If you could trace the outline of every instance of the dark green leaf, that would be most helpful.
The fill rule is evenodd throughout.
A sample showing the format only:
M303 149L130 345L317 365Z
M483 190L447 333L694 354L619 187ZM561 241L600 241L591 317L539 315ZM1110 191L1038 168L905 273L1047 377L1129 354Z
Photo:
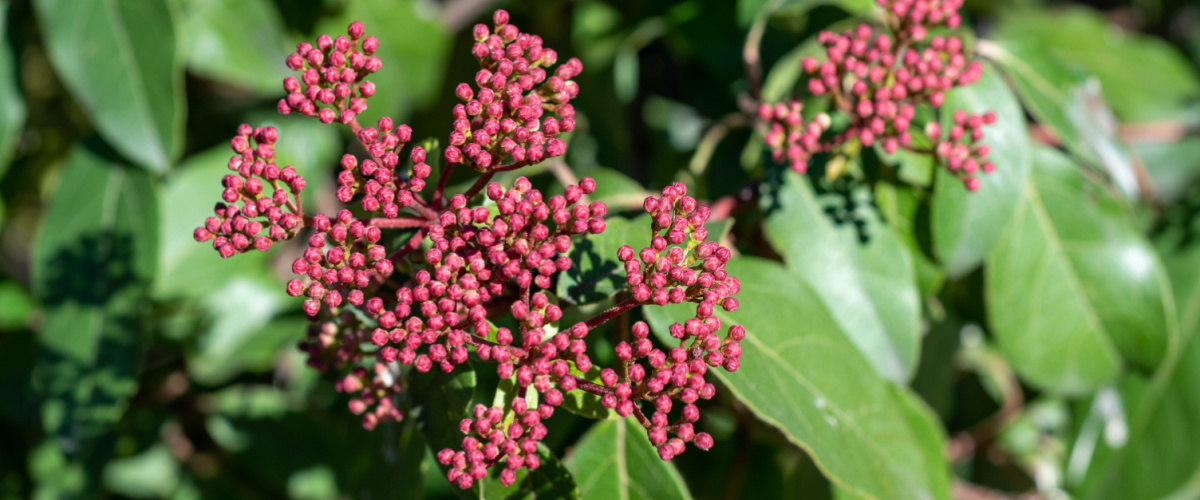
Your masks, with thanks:
M731 392L759 418L782 431L789 440L809 453L817 465L835 484L876 499L949 498L948 467L942 454L927 452L944 446L925 426L915 430L910 423L912 410L893 397L894 385L879 376L810 287L777 264L751 257L731 260L727 271L741 280L740 307L736 312L715 311L715 315L726 325L741 324L747 329L740 369L735 374L714 371ZM686 304L646 308L645 312L659 339L669 340L668 324L694 316L694 306Z
M1200 96L1200 80L1195 69L1178 50L1163 40L1147 36L1127 33L1104 17L1101 13L1084 7L1074 7L1052 11L1025 9L1012 11L998 22L995 37L999 40L1032 43L1061 60L1077 66L1099 79L1104 98L1125 121L1140 121L1162 119L1171 116L1183 102Z
M2 178L10 165L9 160L20 137L26 116L26 110L25 101L21 95L13 59L14 53L8 42L9 36L7 29L9 3L0 4L0 178ZM4 217L0 217L1 224Z
M990 321L1000 349L1009 359L1017 373L1035 385L1058 392L1076 394L1092 390L1115 379L1125 361L1149 369L1156 367L1178 335L1164 302L1171 300L1166 279L1156 256L1114 202L1084 178L1073 163L1050 149L1037 149L1034 154L1034 170L1024 199L1011 226L997 245L986 266L986 292Z
M986 127L984 143L992 148L989 158L997 167L992 174L982 175L980 189L975 193L968 192L960 181L943 168L939 168L931 206L933 247L952 278L962 276L980 264L1002 235L1019 203L1030 173L1031 150L1023 112L999 71L985 63L983 77L973 85L949 93L942 111L943 130L948 130L954 111L960 109L972 114L994 111L997 117L996 123Z
M814 194L807 179L789 171L776 199L764 201L769 212L765 226L767 238L784 259L792 276L798 277L814 291L851 341L861 351L878 373L891 380L901 382L908 379L915 371L919 348L919 319L920 309L911 256L896 234L881 223L879 215L865 198L870 198L866 192L858 191L848 195Z
M1068 60L1059 59L1039 45L1034 45L1022 40L1002 43L981 45L981 49L1007 74L1023 104L1038 122L1048 127L1058 141L1086 164L1107 172L1115 183L1131 196L1138 188L1129 153L1115 137L1116 122L1111 112L1099 93L1098 83Z
M1195 424L1200 412L1200 328L1200 247L1179 245L1175 237L1167 236L1160 246L1167 273L1171 280L1182 340L1178 355L1167 358L1153 378L1130 374L1116 386L1129 419L1127 436L1121 440L1109 440L1105 435L1088 436L1083 433L1074 447L1081 456L1076 460L1087 468L1077 471L1084 481L1078 486L1078 497L1088 499L1149 498L1170 498L1176 500L1195 498L1200 494L1200 449L1190 445L1200 439L1200 432ZM1094 454L1085 446L1094 441Z
M165 172L182 149L184 120L186 113L183 89L183 73L171 3L163 0L37 0L33 2L38 15L48 53L58 75L89 116L102 136L126 157L141 166L158 173Z
M603 420L597 423L575 445L565 461L567 467L579 482L579 494L584 498L607 498L656 500L661 499L690 499L691 495L672 463L663 461L649 441L645 429L631 417L624 419Z
M185 0L181 30L188 42L187 63L190 71L269 96L283 96L282 79L291 73L286 66L285 59L291 47L284 33L281 19L274 3L268 0Z
M629 245L636 251L649 246L651 238L651 221L649 215L643 215L632 220L621 217L613 217L606 220L607 224L605 231L597 235L587 235L573 244L569 255L574 265L559 277L558 296L565 302L573 304L583 304L601 301L627 288L624 265L617 258L617 251L623 245Z
M382 69L369 77L377 86L377 92L368 101L369 109L358 117L360 122L373 124L379 117L389 116L402 121L418 106L429 102L449 91L456 82L448 87L442 84L443 69L451 46L450 37L439 18L440 11L432 4L416 0L358 0L350 3L338 17L324 19L317 31L334 37L345 33L349 23L356 20L364 22L367 35L378 38L380 45L376 53L383 63ZM459 43L468 43L466 35L456 38Z
M73 440L97 435L122 414L126 400L135 390L144 337L143 313L147 292L157 267L158 225L157 187L145 172L107 159L79 145L68 156L63 178L68 180L55 193L45 213L34 248L32 267L36 291L44 304L45 318L38 338L43 350L37 379L45 399L43 410L47 429Z

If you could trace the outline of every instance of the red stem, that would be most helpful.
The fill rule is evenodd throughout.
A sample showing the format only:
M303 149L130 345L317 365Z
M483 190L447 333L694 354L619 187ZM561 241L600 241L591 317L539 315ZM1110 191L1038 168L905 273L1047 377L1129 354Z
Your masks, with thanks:
M476 181L463 195L469 200L481 191L493 177L496 174L493 172L487 172L480 176Z
M619 315L637 306L643 304L632 297L606 310L585 322L585 324L589 329L593 329Z
M430 223L427 219L414 217L399 217L397 218L372 218L362 221L367 225L372 225L384 229L398 229L422 227Z
M445 187L456 164L457 163L447 163L447 165L440 171L437 186L431 201L431 206L440 207L440 203L443 199Z

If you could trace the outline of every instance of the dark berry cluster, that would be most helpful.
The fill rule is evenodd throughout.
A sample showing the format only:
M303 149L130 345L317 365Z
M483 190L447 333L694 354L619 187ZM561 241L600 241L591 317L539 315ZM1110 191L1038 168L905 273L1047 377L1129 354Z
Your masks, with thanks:
M361 205L364 211L381 213L384 217L394 218L399 215L399 210L411 206L419 197L431 172L431 167L425 163L426 151L420 146L413 146L408 155L412 166L406 171L397 172L403 147L412 140L412 129L406 125L395 127L391 118L383 117L378 120L377 127L366 128L359 130L358 139L365 145L371 157L360 164L356 156L349 154L344 155L341 162L342 171L338 175L337 198L344 203L348 203L357 195L362 194Z
M195 229L193 236L197 242L213 241L213 246L224 259L254 248L265 253L274 243L294 237L302 226L302 214L299 195L307 183L291 166L279 167L275 164L274 145L278 138L276 129L269 127L253 129L245 123L238 127L238 135L231 140L231 147L236 154L230 158L227 166L237 174L226 175L223 179L222 202L217 203L214 216L206 218L204 226Z
M940 108L945 100L945 93L953 88L970 85L980 78L982 65L965 54L962 40L954 36L929 36L928 29L939 26L953 28L959 25L961 0L878 0L887 13L888 26L883 29L864 24L840 33L826 31L819 33L818 40L825 48L825 61L807 57L800 62L803 72L811 76L806 86L813 95L826 98L834 110L847 118L848 126L827 134L829 119L821 114L807 124L802 120L798 103L760 105L759 118L768 129L764 138L776 161L786 161L795 171L804 172L811 155L820 152L842 152L845 146L853 142L852 152L860 145L869 147L877 144L889 155L902 148L913 149L913 124L919 107ZM973 171L950 168L972 191L979 186Z
M574 109L568 102L578 94L578 86L572 79L582 71L582 63L574 58L559 66L552 75L547 72L557 61L556 51L543 47L541 37L520 32L516 26L508 23L508 13L498 10L494 17L494 30L482 24L475 25L473 53L482 67L475 75L474 88L466 82L458 85L455 95L464 102L453 109L454 123L445 155L448 162L465 163L482 172L498 168L507 160L513 165L535 164L546 158L564 155L566 143L556 136L575 129ZM546 111L552 112L555 116L544 116Z
M301 78L290 77L284 78L283 87L288 96L280 100L277 107L280 113L289 114L294 111L309 116L317 117L326 124L336 121L348 124L367 108L366 99L374 94L375 85L364 77L381 69L381 60L373 55L379 46L378 40L372 36L363 37L364 29L362 22L353 22L348 28L349 39L343 35L334 39L327 35L318 36L316 48L306 42L299 43L296 51L287 57L287 66L294 71L301 71Z
M330 309L339 307L344 300L355 306L364 304L364 290L371 286L374 277L386 278L393 272L393 266L383 246L378 243L382 236L381 228L366 224L355 218L349 210L342 209L333 221L321 213L313 218L311 226L315 232L308 239L309 247L292 263L292 272L302 277L288 282L287 291L290 296L307 296L303 308L308 316L315 317L320 313L322 303Z
M994 164L986 159L990 152L990 146L980 143L984 135L982 127L996 122L996 114L990 111L983 114L970 115L959 109L953 115L954 123L943 140L940 126L936 122L927 124L927 133L935 142L935 154L940 163L946 166L948 170L963 180L970 191L976 191L979 187L980 181L974 176L981 171L986 174L994 172Z

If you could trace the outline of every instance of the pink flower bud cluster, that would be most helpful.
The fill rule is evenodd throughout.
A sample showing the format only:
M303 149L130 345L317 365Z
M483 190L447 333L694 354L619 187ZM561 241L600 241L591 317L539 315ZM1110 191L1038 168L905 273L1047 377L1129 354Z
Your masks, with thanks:
M773 160L780 163L785 161L795 172L802 173L806 171L809 158L815 153L828 151L828 145L820 142L821 136L830 127L831 121L827 113L818 113L812 121L804 122L801 113L803 105L798 101L792 99L789 103L761 104L758 111L759 119L764 123L769 124L769 129L764 139L767 145L771 149Z
M307 183L290 165L280 169L275 163L274 145L278 138L277 130L270 127L252 129L248 124L241 124L237 135L231 141L231 147L236 154L228 162L229 169L237 173L223 177L222 202L217 203L214 216L206 218L204 225L195 229L193 237L198 243L212 240L214 249L224 258L253 249L266 252L274 243L294 237L302 226L302 213L300 209L299 195Z
M890 21L896 27L896 31L904 37L904 41L921 41L925 39L928 33L928 29L938 26L945 26L951 29L957 28L961 23L961 17L958 12L963 5L963 0L876 0L877 4L883 8L886 14L891 16Z
M961 110L956 110L953 117L954 124L943 139L939 124L935 122L927 124L927 134L936 141L935 156L948 170L962 180L969 191L978 191L980 182L976 175L980 172L990 175L994 170L994 164L986 159L990 152L990 146L981 143L984 135L982 127L996 123L996 114L990 111L983 114L970 115Z
M566 193L543 200L541 192L532 188L529 180L521 176L507 192L494 182L487 187L487 194L496 204L496 214L485 207L468 208L463 194L450 198L450 209L441 213L439 222L429 227L430 249L424 254L427 267L414 273L412 284L398 289L395 304L389 311L379 297L368 299L365 308L368 315L378 320L379 327L370 340L380 348L380 360L414 365L418 371L427 372L436 364L447 373L467 359L469 335L487 339L489 332L487 302L513 291L506 287L512 282L518 289L549 288L551 274L570 268L570 259L562 254L570 250L570 235L602 232L607 208L603 203L580 204L583 195L593 191L596 183L587 177L577 186L567 186ZM523 323L523 350L508 350L514 338L505 328L498 332L495 346L478 345L479 357L498 361L501 377L508 378L529 349L543 341L544 327L557 321L563 312L543 294L517 296L511 307L514 318Z
M968 63L962 51L962 41L956 37L933 37L927 47L910 46L901 53L888 34L875 35L871 27L861 24L857 29L839 34L823 31L817 38L826 48L828 59L821 64L811 57L802 60L802 70L815 76L808 83L809 90L815 95L829 96L850 117L851 123L838 142L857 138L866 147L878 141L888 153L911 144L910 126L918 105L926 103L935 108L940 107L945 99L945 92L957 86L969 85L979 78L982 67L976 60Z
M380 228L365 224L353 216L349 210L342 209L334 221L322 214L313 217L312 226L315 231L308 239L309 247L292 263L292 272L302 277L287 282L287 294L297 297L306 296L303 307L308 317L316 317L324 306L333 309L342 305L343 301L355 306L362 306L365 301L364 290L371 286L374 277L387 277L392 273L393 267L384 247L378 243L382 236Z
M824 31L818 34L818 40L825 48L825 61L809 57L801 61L802 72L811 76L806 85L813 95L827 98L833 108L848 119L848 126L831 134L826 134L829 120L819 115L810 123L803 123L797 103L759 106L759 119L768 129L764 138L776 161L786 160L793 169L804 173L810 156L818 152L857 152L858 145L870 147L877 144L889 155L902 148L920 152L934 152L912 149L913 137L912 126L920 106L941 108L948 90L973 83L981 77L982 66L964 53L962 40L954 36L929 36L929 29L940 26L955 28L962 22L957 10L962 7L962 0L877 0L884 9L889 32L883 33L867 24L839 33ZM943 163L973 190L978 188L973 169L968 173L964 155L947 153L941 157ZM978 158L972 165L980 169ZM950 166L952 156L956 166Z
M556 51L543 47L540 36L521 33L517 27L508 23L507 11L499 10L494 13L494 26L491 31L484 24L475 25L473 53L483 69L476 73L474 84L460 83L456 89L456 96L464 102L455 106L453 112L454 122L445 156L447 162L468 164L480 172L498 167L506 160L511 160L510 165L533 164L565 153L566 143L557 136L575 129L574 109L568 102L578 94L578 86L572 79L582 71L582 63L574 58L561 65L550 75L547 70L557 62ZM546 111L552 112L555 116L544 116Z
M306 42L300 43L294 53L288 55L286 63L291 70L301 72L301 79L290 76L284 79L283 87L288 96L278 102L278 111L283 114L289 114L294 111L309 116L314 116L326 124L336 121L348 124L367 108L366 99L375 93L375 84L364 78L381 68L381 60L373 55L379 46L378 40L372 36L363 37L364 30L362 22L355 21L348 26L348 38L342 34L335 39L327 35L318 36L316 48Z
M669 329L671 336L680 340L679 346L665 352L656 348L648 338L649 330L645 323L637 322L632 329L632 343L622 341L614 349L622 371L606 369L601 372L602 384L615 390L602 398L601 403L624 417L635 411L635 400L651 402L655 410L647 425L650 441L657 447L661 458L668 460L683 452L685 443L692 442L703 450L712 446L712 437L704 433L695 433L692 424L699 419L698 399L710 399L716 388L704 379L709 367L721 367L730 372L737 371L745 329L734 324L723 339L717 335L723 325L714 312L717 307L732 312L738 308L737 294L741 284L723 269L731 257L730 251L715 242L705 242L707 232L703 225L709 214L707 207L697 207L695 200L686 194L686 187L678 183L663 189L661 198L647 197L643 207L653 216L651 245L636 253L631 246L619 248L618 257L625 265L628 282L635 301L660 305L685 302L697 303L696 315L685 322L672 324ZM668 419L676 399L684 405L679 418L673 422Z
M362 424L365 429L372 430L381 422L401 420L403 415L393 402L393 397L401 391L397 379L400 375L398 371L381 362L375 362L369 370L360 364L364 357L372 355L364 352L361 347L369 342L370 335L350 311L344 311L336 318L331 318L309 326L307 339L299 343L299 349L309 355L308 365L321 372L330 369L348 372L335 381L336 391L351 395L348 405L351 412L362 417Z
M397 217L400 209L412 205L426 185L426 178L431 174L431 167L425 163L426 152L422 147L413 145L407 156L412 166L405 171L396 171L402 160L401 154L404 146L412 140L412 129L406 125L395 126L390 118L384 117L378 120L377 126L360 130L358 134L361 143L365 145L371 157L360 164L357 158L351 154L344 155L340 164L343 170L338 174L337 198L344 203L348 203L357 195L362 194L361 205L366 212L377 212L389 218Z
M507 410L497 407L474 406L473 418L462 419L459 429L466 435L462 442L462 450L443 449L436 456L441 464L450 468L447 477L450 483L465 489L470 488L473 482L485 478L490 467L497 465L503 466L500 476L501 483L506 486L513 484L520 469L536 470L541 464L537 454L538 444L547 434L547 429L540 421L551 417L555 408L549 404L541 404L534 408L529 407L525 399L518 396Z

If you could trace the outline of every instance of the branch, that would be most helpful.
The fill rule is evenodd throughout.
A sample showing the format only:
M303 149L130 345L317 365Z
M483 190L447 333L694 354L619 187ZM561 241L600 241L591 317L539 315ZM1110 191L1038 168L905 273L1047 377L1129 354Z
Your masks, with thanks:
M431 200L431 206L440 208L440 203L443 197L445 187L456 164L452 162L447 162L446 166L439 171L439 177L436 189Z
M441 15L441 19L442 23L450 33L456 32L465 27L476 17L482 12L488 9L496 0L451 0L444 3Z
M689 164L689 170L695 178L701 177L706 169L715 151L716 147L731 129L750 126L750 120L744 113L730 113L710 127L701 140Z
M585 323L589 330L593 329L619 315L641 304L632 297L606 310L592 318L587 320Z
M426 218L410 217L399 217L395 218L370 218L363 221L365 225L373 225L382 229L394 229L415 228L422 227L430 223Z
M480 176L476 181L463 195L469 200L481 191L494 176L495 172L487 172Z
M761 101L761 85L762 76L760 46L762 38L765 32L766 25L774 11L782 4L781 0L774 0L763 6L755 18L745 41L742 52L745 69L752 97L757 101Z

